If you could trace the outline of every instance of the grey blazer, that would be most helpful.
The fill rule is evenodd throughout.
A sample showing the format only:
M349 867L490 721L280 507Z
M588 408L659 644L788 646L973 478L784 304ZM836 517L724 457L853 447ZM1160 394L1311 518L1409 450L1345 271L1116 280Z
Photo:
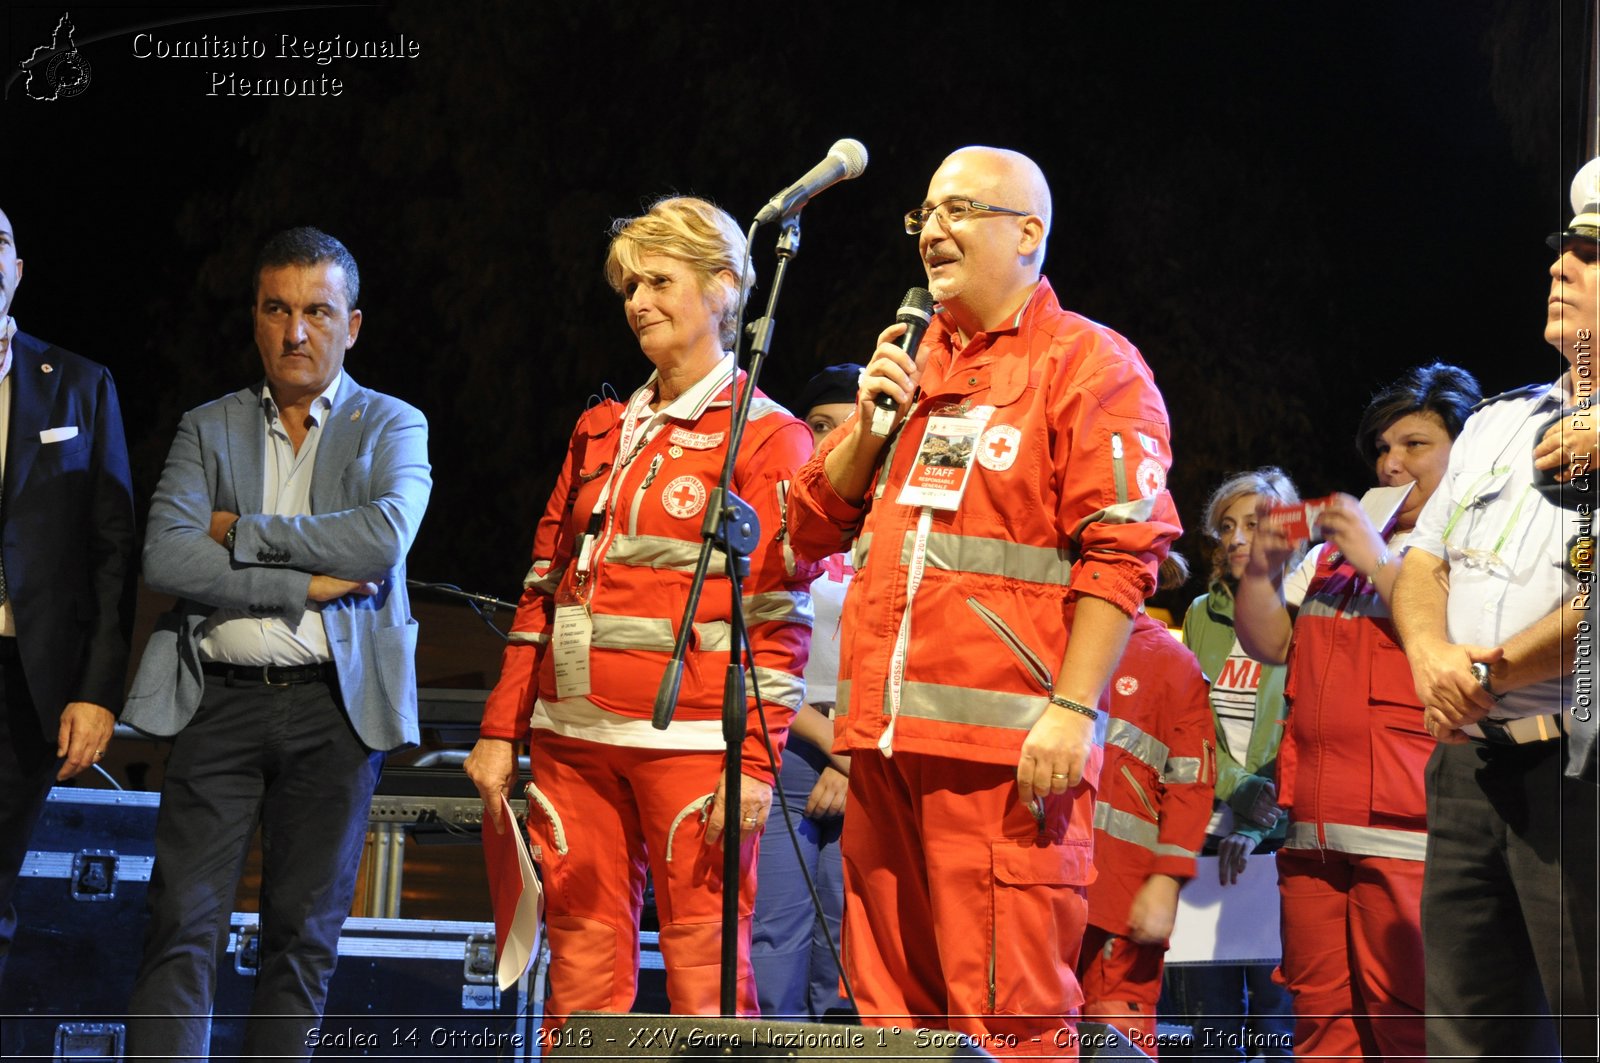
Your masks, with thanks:
M174 609L161 617L143 655L121 719L153 736L171 736L183 728L198 710L204 685L195 632L216 608L232 608L297 624L307 605L306 594L311 574L383 581L380 593L370 598L347 596L325 604L322 614L347 713L358 736L372 750L389 751L418 743L415 673L416 624L410 613L404 561L423 517L431 490L426 420L418 410L394 398L362 388L347 374L318 444L311 493L311 516L262 515L264 442L261 383L192 410L183 416L151 505L143 555L145 580L153 590L178 596ZM212 511L241 514L232 555L208 535Z

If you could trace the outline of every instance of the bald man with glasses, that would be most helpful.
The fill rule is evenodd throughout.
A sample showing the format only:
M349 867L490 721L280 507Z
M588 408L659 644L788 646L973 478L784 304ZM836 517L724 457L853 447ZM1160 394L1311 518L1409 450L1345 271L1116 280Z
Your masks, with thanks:
M921 205L905 215L938 309L920 348L908 355L895 343L904 326L885 329L861 380L854 416L831 434L796 478L791 530L799 550L818 559L853 546L858 574L845 602L835 748L853 754L849 800L856 811L843 841L846 880L845 959L864 1021L959 1030L1002 1054L1070 1055L1077 1045L1072 1016L1084 999L1072 972L1086 919L1085 886L1091 874L1092 815L1104 727L1102 696L1139 610L1180 527L1165 481L1171 458L1166 408L1139 351L1112 330L1063 309L1041 271L1051 219L1050 189L1036 163L1012 150L968 146L943 160ZM885 439L870 430L877 397L893 402L897 421Z

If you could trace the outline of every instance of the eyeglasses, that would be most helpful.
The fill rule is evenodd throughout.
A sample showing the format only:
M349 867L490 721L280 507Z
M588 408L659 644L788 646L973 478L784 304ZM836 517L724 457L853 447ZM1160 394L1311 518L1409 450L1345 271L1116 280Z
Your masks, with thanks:
M968 218L975 212L984 212L1029 217L1031 212L982 203L965 197L953 197L933 206L918 207L906 213L904 217L905 232L914 236L922 230L931 216L938 214L943 225L947 228Z

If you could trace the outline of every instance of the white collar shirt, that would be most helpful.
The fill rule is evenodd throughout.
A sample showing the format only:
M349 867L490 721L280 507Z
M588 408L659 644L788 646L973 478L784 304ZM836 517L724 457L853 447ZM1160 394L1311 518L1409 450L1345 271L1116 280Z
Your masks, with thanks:
M282 618L256 616L244 610L217 609L198 630L201 660L247 666L275 665L290 666L330 662L331 654L321 614L321 603L310 603L294 627ZM343 370L311 404L307 434L297 452L268 389L264 388L261 401L265 438L261 513L286 516L309 515L311 486L322 431L345 380Z
M1448 561L1447 635L1453 643L1492 647L1501 645L1580 593L1580 583L1568 557L1577 535L1591 526L1592 516L1545 499L1536 488L1532 454L1545 423L1562 410L1567 395L1563 380L1542 392L1501 398L1472 415L1453 445L1446 475L1425 507L1407 545ZM1567 712L1572 706L1574 686L1571 674L1510 691L1490 714L1499 719Z

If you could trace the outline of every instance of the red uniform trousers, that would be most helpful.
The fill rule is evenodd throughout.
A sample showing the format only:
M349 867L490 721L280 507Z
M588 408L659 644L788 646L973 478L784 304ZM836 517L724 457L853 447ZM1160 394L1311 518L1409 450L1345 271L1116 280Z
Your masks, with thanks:
M1120 1031L1151 1058L1157 1058L1157 1028L1156 1015L1167 948L1165 944L1140 944L1091 924L1084 935L1078 975L1086 1002L1083 1007L1083 1018L1104 1023Z
M1424 864L1419 860L1357 855L1337 851L1284 848L1276 855L1280 882L1283 955L1281 973L1294 994L1296 1056L1324 1058L1395 1059L1426 1058L1423 1016L1423 956L1420 929L1420 906Z
M1043 827L1017 798L1015 768L902 752L889 759L872 750L857 750L852 761L849 798L853 813L841 840L846 890L843 955L864 1023L948 1029L971 1035L992 1054L1077 1057L1074 1016L1083 999L1073 970L1088 917L1084 883L1089 867L1094 790L1088 785L1046 800ZM1069 820L1083 825L1081 840L1067 837Z
M547 905L546 923L551 952L546 1027L560 1026L574 1010L629 1011L635 999L639 957L638 935L647 862L654 884L669 1001L674 1014L720 1013L721 847L705 845L699 805L718 786L723 758L721 752L647 749L600 744L536 729L530 743L532 776L549 810L530 792L529 831L538 859ZM759 1015L749 956L758 833L745 837L741 853L738 1008L741 1015Z

